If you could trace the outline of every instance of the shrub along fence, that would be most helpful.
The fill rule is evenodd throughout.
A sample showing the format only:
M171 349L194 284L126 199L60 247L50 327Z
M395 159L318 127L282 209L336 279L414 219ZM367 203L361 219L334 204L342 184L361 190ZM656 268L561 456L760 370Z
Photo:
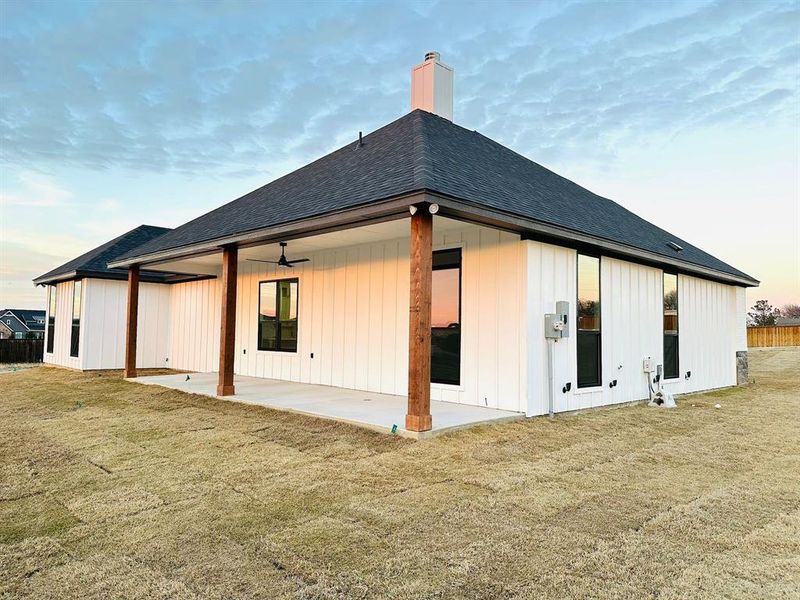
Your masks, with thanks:
M24 363L43 362L44 339L0 339L0 363Z
M800 326L770 326L748 327L747 332L748 347L766 347L789 346L800 346Z

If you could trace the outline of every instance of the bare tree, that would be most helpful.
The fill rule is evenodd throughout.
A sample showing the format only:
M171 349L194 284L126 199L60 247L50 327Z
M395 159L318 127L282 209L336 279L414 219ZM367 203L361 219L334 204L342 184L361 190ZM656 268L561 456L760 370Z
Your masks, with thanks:
M800 304L785 304L780 310L780 316L790 318L800 318Z

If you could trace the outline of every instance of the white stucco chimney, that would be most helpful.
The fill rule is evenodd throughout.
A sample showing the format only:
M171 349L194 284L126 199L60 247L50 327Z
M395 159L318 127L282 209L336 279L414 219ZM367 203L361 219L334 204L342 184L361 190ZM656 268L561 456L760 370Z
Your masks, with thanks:
M411 73L411 111L418 108L438 115L449 120L453 121L453 69L440 62L440 56L438 52L430 52L426 54L424 62L414 67Z

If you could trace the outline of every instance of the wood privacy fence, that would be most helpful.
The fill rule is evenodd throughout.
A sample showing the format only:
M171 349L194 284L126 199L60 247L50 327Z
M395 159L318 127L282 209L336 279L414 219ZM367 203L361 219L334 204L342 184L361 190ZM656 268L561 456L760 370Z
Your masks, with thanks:
M757 327L747 327L747 335L748 347L766 347L789 346L800 346L800 326L761 326Z
M0 339L0 363L22 363L43 362L44 339Z

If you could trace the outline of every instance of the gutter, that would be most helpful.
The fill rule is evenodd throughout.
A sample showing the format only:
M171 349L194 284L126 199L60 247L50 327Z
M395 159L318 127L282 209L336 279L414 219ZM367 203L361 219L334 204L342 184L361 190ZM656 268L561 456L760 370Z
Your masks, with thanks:
M73 280L85 278L126 281L128 277L127 271L118 272L75 270L70 272L47 277L43 276L32 280L35 286L61 283ZM140 274L140 281L143 283L150 283L169 284L215 278L217 276L211 275L201 275L182 273L167 273L149 272L145 271Z
M219 252L224 246L233 245L244 247L273 243L361 226L394 220L409 216L408 207L425 200L423 192L403 195L384 202L362 205L328 214L260 229L240 234L234 234L211 240L137 256L115 260L108 263L109 268L128 268L134 265L156 264L187 257Z
M443 209L439 213L444 216L451 216L519 233L525 239L536 239L572 248L589 247L604 250L611 254L649 264L674 266L687 273L695 273L719 281L747 287L757 287L761 282L749 276L740 276L664 255L600 237L514 215L453 199L436 193L431 193L435 200Z
M246 247L305 237L407 217L410 205L424 203L440 205L440 215L471 223L486 225L518 234L524 239L534 239L572 248L589 248L603 250L607 254L649 265L676 267L681 271L728 284L750 287L758 286L760 282L752 277L732 274L607 239L470 203L429 190L423 190L376 203L358 206L328 214L197 243L109 262L109 268L128 268L134 265L151 265L188 257L219 252L223 246L232 245Z

